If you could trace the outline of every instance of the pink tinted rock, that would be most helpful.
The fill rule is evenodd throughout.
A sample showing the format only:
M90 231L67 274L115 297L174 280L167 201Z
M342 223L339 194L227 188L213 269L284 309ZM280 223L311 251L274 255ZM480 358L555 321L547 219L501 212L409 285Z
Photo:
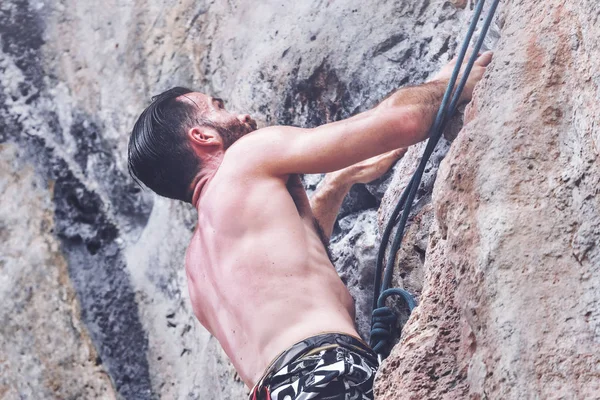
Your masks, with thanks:
M542 2L516 1L504 3L499 17L504 20L503 34L489 70L466 113L466 124L440 168L433 196L435 219L425 262L425 283L419 307L411 317L402 340L382 367L376 383L377 399L529 399L600 399L600 215L599 112L600 30L597 1L567 2L552 0Z

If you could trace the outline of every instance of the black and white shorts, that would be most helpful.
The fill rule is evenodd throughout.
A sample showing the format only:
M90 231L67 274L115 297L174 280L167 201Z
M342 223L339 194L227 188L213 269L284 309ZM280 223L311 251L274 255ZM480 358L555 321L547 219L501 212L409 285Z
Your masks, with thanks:
M260 380L250 393L249 400L373 400L373 382L378 365L377 356L369 346L361 340L345 334L327 333L306 339L296 344L282 354L274 361Z

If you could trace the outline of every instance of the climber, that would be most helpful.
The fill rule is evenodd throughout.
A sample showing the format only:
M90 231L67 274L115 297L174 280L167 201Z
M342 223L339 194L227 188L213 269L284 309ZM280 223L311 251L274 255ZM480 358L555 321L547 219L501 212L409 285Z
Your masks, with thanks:
M200 323L216 337L245 383L251 388L251 399L344 398L371 399L374 375L378 366L375 354L359 336L355 328L353 299L337 274L327 254L328 239L342 198L352 183L366 181L387 169L401 153L401 149L425 139L453 69L452 61L427 83L398 90L372 109L347 119L308 129L286 126L274 126L258 129L255 121L247 114L236 115L227 111L221 99L181 88L171 89L156 97L135 123L129 144L128 164L131 174L159 195L191 203L197 209L198 223L185 256L185 265L192 308ZM311 204L296 174L331 173ZM475 85L482 77L491 59L491 52L479 56L461 99L469 102Z

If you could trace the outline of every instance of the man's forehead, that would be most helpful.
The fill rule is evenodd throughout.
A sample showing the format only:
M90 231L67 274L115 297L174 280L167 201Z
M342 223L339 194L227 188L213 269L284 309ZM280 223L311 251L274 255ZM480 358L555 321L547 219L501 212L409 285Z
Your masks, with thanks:
M191 92L178 97L183 101L191 102L198 108L202 111L209 111L209 104L211 100L211 97L205 94L198 92Z

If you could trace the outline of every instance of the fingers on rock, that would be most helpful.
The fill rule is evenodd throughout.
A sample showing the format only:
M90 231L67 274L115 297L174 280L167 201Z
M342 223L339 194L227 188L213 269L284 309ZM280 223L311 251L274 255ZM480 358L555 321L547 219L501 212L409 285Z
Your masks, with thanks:
M477 59L476 64L480 66L486 66L490 64L492 60L493 56L493 52L489 51L488 51L486 52L485 52Z

